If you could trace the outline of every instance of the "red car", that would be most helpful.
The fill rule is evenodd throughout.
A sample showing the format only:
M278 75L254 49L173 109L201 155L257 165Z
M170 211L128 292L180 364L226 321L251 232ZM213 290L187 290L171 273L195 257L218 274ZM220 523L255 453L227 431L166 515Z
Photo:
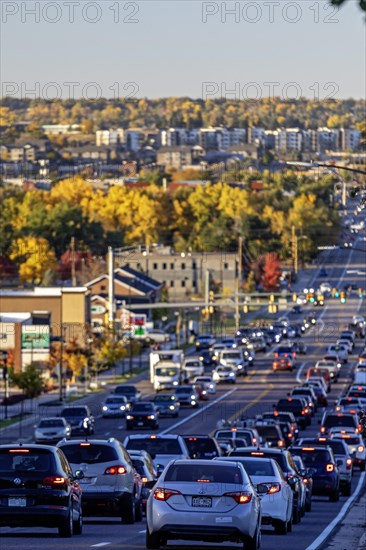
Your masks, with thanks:
M279 357L274 360L272 364L272 368L273 372L275 372L281 370L287 370L291 372L293 371L293 362L290 357Z
M193 385L198 395L200 401L208 401L209 397L208 398L208 393L206 389L204 384L197 383Z

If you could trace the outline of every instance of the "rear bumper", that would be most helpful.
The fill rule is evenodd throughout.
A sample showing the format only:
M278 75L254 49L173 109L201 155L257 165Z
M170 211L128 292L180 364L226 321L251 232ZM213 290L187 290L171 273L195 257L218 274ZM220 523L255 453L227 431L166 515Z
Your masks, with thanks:
M0 506L0 525L15 527L57 527L68 517L69 511L69 507L57 506L48 505L50 506L36 506L24 508L22 507L6 507Z
M313 495L328 495L335 491L338 487L338 483L336 479L329 478L325 479L313 478Z

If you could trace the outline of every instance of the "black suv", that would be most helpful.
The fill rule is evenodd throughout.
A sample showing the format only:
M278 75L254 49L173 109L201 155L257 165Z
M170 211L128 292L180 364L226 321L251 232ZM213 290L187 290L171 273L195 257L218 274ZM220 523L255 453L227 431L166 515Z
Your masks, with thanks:
M183 435L183 439L185 442L191 459L210 459L222 456L223 453L217 442L214 438L207 435Z
M94 433L94 418L88 406L83 405L81 406L74 406L66 407L61 411L60 416L66 419L71 426L71 435L82 434L90 435Z
M129 412L126 416L126 429L129 430L133 429L135 427L149 427L153 429L157 429L159 425L158 419L159 417L159 412L155 405L151 402L144 402L140 401L132 405L132 406Z
M278 463L282 470L288 483L293 491L293 520L294 524L301 522L301 517L305 512L306 490L305 486L289 451L280 449L269 449L265 447L254 448L253 446L246 448L235 450L230 453L230 457L241 456L250 456L258 458L272 458Z
M141 396L141 392L133 385L120 385L116 386L113 392L116 395L120 395L125 396L128 402L132 404L140 400Z
M282 412L292 412L299 426L305 428L310 425L311 421L311 413L310 409L306 407L303 398L297 398L290 397L286 398L283 398L278 401L275 407L275 411Z
M58 528L60 537L70 537L74 534L82 534L81 490L77 480L84 476L81 472L73 472L63 452L56 447L41 445L0 445L0 525L15 527L41 527Z

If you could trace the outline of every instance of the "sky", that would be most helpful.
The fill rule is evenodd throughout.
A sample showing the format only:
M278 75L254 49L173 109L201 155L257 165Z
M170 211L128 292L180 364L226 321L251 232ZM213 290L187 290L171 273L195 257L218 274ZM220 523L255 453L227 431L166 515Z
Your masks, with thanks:
M327 0L268 0L232 2L187 0L104 1L72 0L9 1L1 0L1 64L2 96L57 98L139 97L153 98L173 96L185 96L204 99L221 97L240 99L279 96L285 99L303 96L312 99L331 97L338 99L365 97L366 58L365 54L366 34L365 13L361 12L356 0L349 0L341 10L331 7Z

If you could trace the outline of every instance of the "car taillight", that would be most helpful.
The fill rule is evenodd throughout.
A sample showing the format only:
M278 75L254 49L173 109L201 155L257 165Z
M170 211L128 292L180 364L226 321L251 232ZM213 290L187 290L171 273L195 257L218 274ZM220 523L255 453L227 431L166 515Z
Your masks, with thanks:
M278 358L279 356L278 352L277 354L276 352L275 357Z
M141 478L141 479L143 483L147 483L148 482L148 478L144 476Z
M341 407L340 406L336 406L335 410L337 411L337 412L341 410Z
M268 482L263 482L261 483L268 486L268 490L266 494L273 494L277 493L281 491L281 484L279 483Z
M321 433L325 433L326 432L326 428L325 427L321 427L320 430Z
M171 496L181 494L181 493L182 492L171 489L165 488L158 488L154 490L153 496L156 500L163 501L167 501Z
M125 466L121 465L116 465L118 466L113 466L109 467L105 470L104 475L114 475L123 474L127 473L127 470Z
M66 480L64 477L60 476L48 476L43 479L43 485L48 486L57 487L62 488L60 487L66 484Z
M326 471L329 472L333 472L334 470L334 464L327 464L326 467Z
M278 443L278 447L284 447L285 445L284 441L283 440L279 440Z
M243 504L248 503L250 502L252 498L252 494L248 492L245 492L241 491L239 492L230 492L224 493L223 497L224 496L228 496L232 498L239 504Z
M347 459L346 460L346 469L348 470L352 469L352 460L353 459L349 458Z

